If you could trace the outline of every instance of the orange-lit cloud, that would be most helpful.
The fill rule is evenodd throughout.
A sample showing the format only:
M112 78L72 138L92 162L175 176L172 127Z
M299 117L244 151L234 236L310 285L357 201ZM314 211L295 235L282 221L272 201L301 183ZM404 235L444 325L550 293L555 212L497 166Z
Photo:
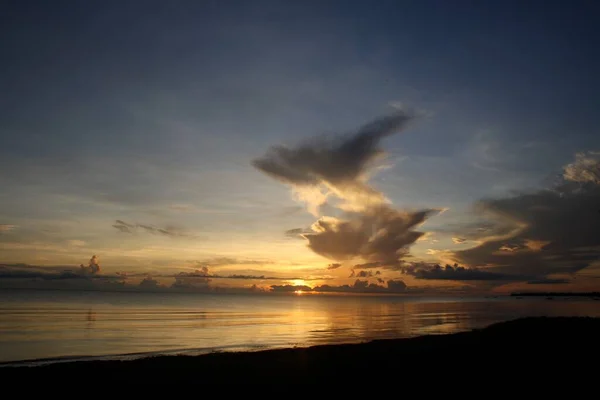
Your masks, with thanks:
M364 264L375 263L383 268L399 269L402 259L407 256L409 247L426 233L414 230L430 216L444 210L395 210L384 195L369 185L368 180L375 163L384 153L378 146L382 139L404 128L415 117L412 113L399 109L394 112L365 125L352 134L328 139L321 138L306 142L295 148L277 146L270 149L264 157L254 160L253 165L263 172L286 184L291 185L296 194L301 193L301 199L309 204L310 211L316 215L320 207L327 202L341 212L344 217L322 216L309 228L298 228L287 231L285 235L302 237L307 240L308 246L313 252L334 261L350 260Z

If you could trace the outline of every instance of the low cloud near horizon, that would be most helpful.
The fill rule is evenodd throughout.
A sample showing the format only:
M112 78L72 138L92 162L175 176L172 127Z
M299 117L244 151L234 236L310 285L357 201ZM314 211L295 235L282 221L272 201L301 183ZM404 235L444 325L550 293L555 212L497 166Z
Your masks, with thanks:
M485 199L478 202L477 207L488 219L488 227L481 232L478 246L452 252L449 257L458 263L478 268L477 270L460 268L420 270L415 276L428 279L473 280L471 279L539 282L550 283L566 283L566 278L550 279L550 275L564 275L573 277L579 272L589 267L600 259L600 158L597 152L577 154L574 162L564 166L562 180L555 186L533 192L517 194L509 197ZM504 233L489 236L490 231Z
M271 291L276 292L289 293L301 291L303 292L326 293L404 293L407 289L407 285L401 280L388 280L386 286L382 284L371 283L367 280L356 279L353 285L322 285L312 288L305 285L271 285ZM378 280L378 282L383 283L383 280Z

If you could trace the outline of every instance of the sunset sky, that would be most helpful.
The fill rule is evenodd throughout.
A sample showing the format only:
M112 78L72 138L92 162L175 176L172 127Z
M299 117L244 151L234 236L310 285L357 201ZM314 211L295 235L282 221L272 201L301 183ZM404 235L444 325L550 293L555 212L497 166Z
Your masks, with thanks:
M0 14L0 287L101 288L215 290L424 293L509 292L513 290L600 290L600 101L598 4L591 2L494 1L404 1L351 2L333 1L110 1L94 2L8 1Z

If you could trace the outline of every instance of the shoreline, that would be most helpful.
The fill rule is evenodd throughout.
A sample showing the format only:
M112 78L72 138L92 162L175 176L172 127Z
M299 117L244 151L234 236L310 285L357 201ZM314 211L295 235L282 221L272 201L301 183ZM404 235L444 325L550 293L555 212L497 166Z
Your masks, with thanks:
M395 367L404 376L420 376L423 367L448 368L458 365L485 366L488 372L503 364L511 374L518 370L549 369L570 365L586 365L581 356L596 358L600 353L600 318L584 317L530 317L492 324L487 327L459 333L396 339L384 339L352 344L319 345L307 347L235 352L216 352L199 355L160 355L127 360L77 360L34 366L19 366L3 367L0 371L1 376L6 379L34 378L38 380L55 379L86 379L91 376L101 376L113 382L126 382L134 378L155 379L165 384L192 381L201 377L203 381L214 383L223 382L249 383L267 380L290 384L299 380L306 382L319 382L336 377L350 379L354 374L368 380ZM475 375L484 371L475 369Z

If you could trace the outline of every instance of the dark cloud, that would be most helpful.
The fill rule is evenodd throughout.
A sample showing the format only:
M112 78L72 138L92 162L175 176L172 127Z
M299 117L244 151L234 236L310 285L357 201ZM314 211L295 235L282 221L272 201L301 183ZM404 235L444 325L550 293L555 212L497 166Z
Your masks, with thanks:
M401 293L407 290L407 286L402 280L390 280L387 282L387 286L368 282L368 280L363 280L357 279L353 285L342 285L338 286L330 285L323 285L315 287L312 291L319 292L334 292L345 293L343 292L352 293ZM382 283L383 279L378 281Z
M395 292L402 292L406 290L407 286L402 280L388 280L387 284L388 286L388 291Z
M99 273L101 268L99 262L99 258L95 255L93 255L88 262L88 265L80 264L80 271L78 272L85 274L91 274L93 275Z
M79 274L73 271L66 270L61 272L51 271L44 271L43 267L35 268L37 267L31 267L26 269L10 267L2 265L0 268L0 279L33 279L50 280L73 279L87 279L86 275Z
M513 221L507 220L496 220L492 221L481 221L465 223L452 223L448 224L443 227L434 229L432 232L439 233L451 236L454 243L458 244L470 241L480 241L489 238L510 236L515 230L515 225ZM475 207L476 211L485 214L486 210L481 203L477 203Z
M89 260L87 265L82 264L76 269L71 269L64 267L45 267L23 264L4 264L0 265L0 279L25 279L50 280L79 279L121 279L121 276L99 275L100 269L99 259L95 254Z
M279 281L300 280L320 280L327 279L322 277L316 278L284 277L269 276L263 275L238 274L224 275L214 274L210 272L208 266L203 266L191 272L181 272L174 274L155 274L154 277L163 278L187 279L188 278L210 278L210 280L221 279L248 280L275 280ZM127 275L131 277L135 275Z
M296 238L301 239L302 237L301 235L310 231L303 228L293 228L295 229L290 229L286 231L285 232L285 236L293 238Z
M333 260L348 260L359 258L367 262L360 268L367 268L371 266L394 269L400 269L401 259L407 256L409 247L425 233L413 230L425 221L428 216L438 211L436 210L426 210L415 212L402 212L387 206L377 206L360 213L354 213L348 220L341 220L333 218L321 218L312 227L313 233L303 235L308 241L308 247L316 253Z
M156 280L151 277L152 276L148 276L141 281L140 280L139 286L140 288L155 289L161 287L160 283Z
M418 279L431 280L469 281L505 281L522 280L523 278L518 276L514 276L482 270L474 268L467 268L460 266L453 266L447 265L443 267L437 264L433 265L429 265L422 263L416 266L408 267L403 268L403 273L413 276Z
M257 169L283 182L295 185L317 185L324 182L337 186L353 185L357 182L369 163L381 153L378 145L381 139L401 130L412 119L412 115L399 109L394 113L377 119L363 126L355 133L328 138L321 137L310 140L295 148L290 148L283 146L272 147L263 157L256 159L252 163Z
M206 267L188 272L181 272L173 274L158 274L117 272L113 274L106 274L92 273L76 268L69 269L61 266L44 267L21 264L2 264L0 268L0 288L48 288L64 290L86 290L153 291L214 292L240 293L264 291L253 284L254 288L242 287L225 287L213 284L213 280L257 280L286 281L292 279L298 280L303 278L286 278L270 276L242 275L221 275L211 274ZM162 284L166 280L174 280L171 285ZM143 279L137 284L133 283L141 277ZM305 281L311 278L304 278Z
M338 263L332 263L328 264L328 265L327 269L330 270L336 269L342 266L342 264Z
M115 224L111 225L118 230L124 233L132 233L136 230L136 225L130 224L127 223L121 220L117 220L116 219Z
M481 244L475 247L454 252L452 257L459 263L481 268L498 275L506 275L526 281L539 281L551 274L575 274L600 258L600 187L597 183L598 161L579 158L576 162L565 167L564 180L558 185L549 189L517 194L506 198L481 200L478 207L501 224L512 224L512 233L501 237L485 238Z
M177 228L173 227L167 227L163 228L157 227L150 225L137 223L133 224L120 220L116 220L112 226L116 229L123 233L132 234L139 231L145 232L154 235L161 235L169 237L177 237L194 238L198 238L198 236L189 233Z
M353 269L350 276L348 277L366 278L373 277L380 274L380 271L375 271L377 272L362 270L357 272Z
M81 268L53 267L45 267L21 264L5 264L0 266L0 288L41 289L90 290L112 290L124 287L125 283L126 277L116 274L106 274L92 273L88 270L82 270Z
M353 269L366 269L382 267L382 263L378 262L369 262L371 263L366 263L358 264L354 265Z
M175 275L174 274L175 281L171 287L174 288L185 289L206 288L211 281L209 271L207 267L203 267L192 272L181 272Z

